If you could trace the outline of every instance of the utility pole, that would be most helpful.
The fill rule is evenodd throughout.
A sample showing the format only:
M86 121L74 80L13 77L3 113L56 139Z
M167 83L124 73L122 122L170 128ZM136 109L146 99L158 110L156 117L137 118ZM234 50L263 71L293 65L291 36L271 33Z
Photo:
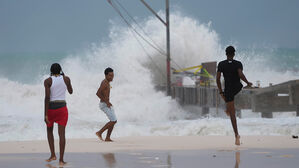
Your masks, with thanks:
M171 96L171 75L170 66L171 68L170 61L170 30L169 25L170 27L169 16L169 0L165 0L166 4L166 22L147 4L144 0L139 0L159 19L166 27L166 47L167 45L166 56L167 56L166 61L167 83L167 95L170 96Z
M170 27L169 22L170 24L169 19L169 0L166 0L166 33L167 49L167 95L170 96L171 94L171 84L170 63L170 32L169 25Z

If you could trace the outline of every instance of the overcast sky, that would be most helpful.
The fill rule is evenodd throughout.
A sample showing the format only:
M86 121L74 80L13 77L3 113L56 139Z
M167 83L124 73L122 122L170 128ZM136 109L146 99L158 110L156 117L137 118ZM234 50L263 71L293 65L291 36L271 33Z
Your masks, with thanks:
M119 19L118 15L105 0L0 0L0 53L21 52L72 52L85 47L94 42L98 42L108 37L110 19ZM226 44L230 41L236 41L241 47L245 48L255 45L266 45L284 48L299 48L299 0L170 0L171 6L171 10L178 9L185 15L192 17L203 23L212 22L212 27L219 35L221 42ZM152 14L141 4L139 0L119 0L133 15L142 18ZM157 11L165 8L165 4L164 0L146 0Z

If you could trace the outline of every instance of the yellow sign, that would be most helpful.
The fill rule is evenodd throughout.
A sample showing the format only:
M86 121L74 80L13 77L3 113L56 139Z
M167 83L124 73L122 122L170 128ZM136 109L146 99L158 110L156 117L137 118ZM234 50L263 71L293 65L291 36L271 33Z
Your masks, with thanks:
M177 70L174 70L175 73L178 73L187 71L195 69L194 75L201 76L209 78L214 78L213 76L209 74L207 70L205 68L204 69L202 65L197 65L199 66L195 66L181 69ZM203 72L203 73L200 74L199 72L202 68Z

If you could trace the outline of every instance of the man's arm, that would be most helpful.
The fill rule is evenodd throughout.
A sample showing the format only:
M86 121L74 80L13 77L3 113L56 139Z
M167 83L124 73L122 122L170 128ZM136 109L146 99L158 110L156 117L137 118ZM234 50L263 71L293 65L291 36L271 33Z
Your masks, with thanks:
M225 101L224 95L224 92L223 92L220 79L221 79L221 72L217 72L216 79L217 86L220 94Z
M106 103L108 107L112 106L113 105L109 102L108 93L107 94L109 85L105 82L103 81L101 84L101 85L98 90L96 94L102 101Z
M72 87L70 78L68 76L64 76L64 80L67 87L68 92L71 94L73 93L73 88Z
M247 85L247 86L251 87L252 85L252 83L248 81L244 74L243 75L242 69L238 69L238 74L241 80L243 80Z
M48 113L50 98L50 90L51 82L51 78L46 79L44 82L45 92L44 107L45 105L44 112L44 120L46 123L47 125L49 122L48 117Z
M220 93L224 91L222 91L221 81L220 83L221 76L221 72L217 72L216 80L218 88L218 89Z

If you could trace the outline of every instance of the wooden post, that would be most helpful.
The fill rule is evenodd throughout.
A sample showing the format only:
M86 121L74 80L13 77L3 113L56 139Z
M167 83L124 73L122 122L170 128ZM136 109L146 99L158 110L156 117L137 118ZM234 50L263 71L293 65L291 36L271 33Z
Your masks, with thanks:
M216 99L216 116L219 116L219 108L218 110L220 100L218 99L220 98L218 93L216 89L215 88L215 92L214 92Z
M166 0L166 39L167 45L166 43L167 47L167 61L166 59L167 63L167 94L168 96L171 95L171 81L170 66L171 68L170 61L170 30L169 13L169 0Z
M202 115L207 115L209 113L208 98L208 92L207 87L205 84L204 91L204 104L202 108Z
M240 109L236 109L236 116L240 118L242 117L241 114L241 110Z
M202 114L203 116L209 114L209 107L205 106L203 106L202 109Z
M271 112L262 112L261 115L262 118L273 118L273 113Z
M144 0L140 0L159 20L166 26L166 54L167 58L166 61L167 83L166 89L167 91L167 95L170 96L171 96L171 75L170 71L171 73L170 67L171 69L170 60L171 62L170 55L170 29L169 12L169 0L165 0L166 5L165 3L166 8L165 11L166 17L166 21L163 20Z

